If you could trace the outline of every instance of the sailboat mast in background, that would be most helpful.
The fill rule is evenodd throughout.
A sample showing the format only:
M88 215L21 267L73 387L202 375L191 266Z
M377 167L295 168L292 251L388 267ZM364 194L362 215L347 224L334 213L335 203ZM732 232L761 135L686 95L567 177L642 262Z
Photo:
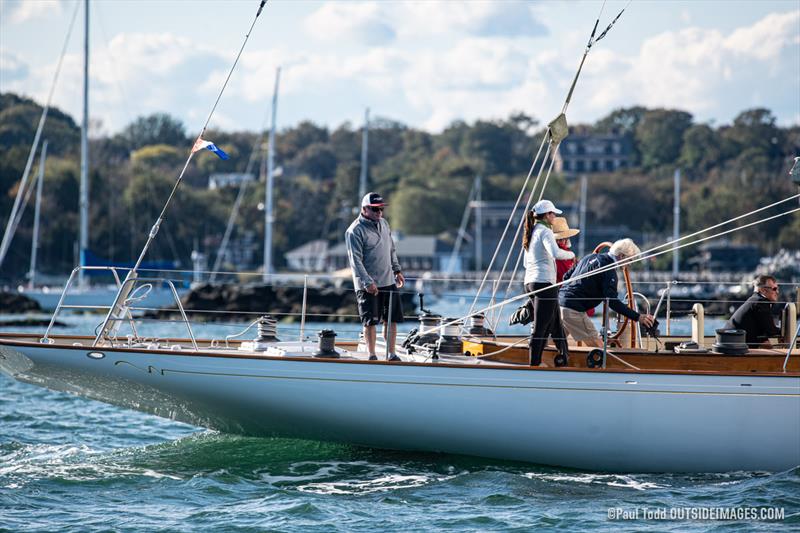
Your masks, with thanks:
M88 220L88 204L89 200L88 179L89 156L88 149L88 129L89 125L88 114L89 68L89 0L85 0L84 51L83 94L83 111L81 133L80 193L79 201L80 219L80 239L79 243L80 267L86 266L86 255L89 247ZM85 272L82 268L79 272L79 287L86 288Z
M274 153L276 121L277 107L280 73L280 66L276 70L275 84L273 96L271 122L269 137L267 156L267 174L265 188L265 223L263 281L267 283L269 277L273 271L272 247L273 213L273 194L274 164Z
M676 169L674 173L674 192L673 221L673 240L677 243L673 246L672 259L672 279L677 280L679 273L679 252L677 242L680 236L680 186L681 176L680 169Z
M44 140L40 157L38 178L35 203L34 218L30 265L28 275L29 280L28 285L29 289L33 289L35 285L39 239L40 214L43 183L46 157L47 153L48 141Z
M361 166L359 182L359 190L356 205L356 211L360 210L361 200L367 193L368 152L369 119L369 108L366 108L362 138Z

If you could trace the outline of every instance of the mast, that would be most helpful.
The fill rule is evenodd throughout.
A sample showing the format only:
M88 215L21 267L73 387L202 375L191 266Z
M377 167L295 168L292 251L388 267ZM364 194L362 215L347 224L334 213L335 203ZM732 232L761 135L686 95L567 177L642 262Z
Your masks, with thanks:
M361 168L360 172L358 197L356 205L358 210L360 205L361 199L367 194L368 154L369 117L369 108L366 108L365 113L364 125L362 135Z
M273 212L273 199L274 155L276 120L278 94L280 74L280 67L277 67L276 72L272 106L271 125L269 136L267 155L267 174L265 188L265 224L263 280L266 283L273 270L272 247L272 226L274 221Z
M457 234L457 236L446 267L446 276L452 274L455 270L456 259L458 258L461 245L466 234L466 228L469 217L470 210L474 207L474 201L477 197L478 185L480 179L477 175L474 180L473 185L469 193ZM459 267L463 271L463 264Z
M476 204L475 223L476 227L475 250L475 255L476 271L481 271L483 267L482 250L482 232L483 228L482 213L482 178L479 174L476 179Z
M579 257L583 257L585 253L586 223L586 217L587 185L587 179L586 175L582 175L580 185L579 223L579 227L581 231L579 239L578 254Z
M28 276L29 280L28 285L31 290L35 285L35 280L37 259L40 218L40 210L46 157L48 141L44 140L40 158L38 178L35 205L34 217L33 234L30 266Z
M679 274L679 252L677 245L677 240L679 239L680 223L680 184L681 176L679 168L675 170L674 177L674 195L673 218L673 239L676 243L673 247L672 258L672 279L676 280Z
M86 266L86 254L89 248L88 209L89 196L88 185L88 168L89 164L88 141L88 130L89 126L88 113L89 69L89 0L85 0L84 49L83 94L83 112L81 134L80 194L79 200L80 220L80 239L79 243L80 267ZM84 289L86 285L85 271L79 270L79 286Z

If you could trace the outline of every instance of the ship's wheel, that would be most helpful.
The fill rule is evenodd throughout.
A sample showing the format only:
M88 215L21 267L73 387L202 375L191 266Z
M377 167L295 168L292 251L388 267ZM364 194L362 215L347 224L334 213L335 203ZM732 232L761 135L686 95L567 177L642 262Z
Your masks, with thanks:
M609 346L614 346L618 347L622 346L623 336L627 330L630 337L630 346L636 346L636 341L637 329L629 324L633 321L630 318L618 315L616 323L616 330L608 333L608 340ZM627 295L626 293L625 303L634 310L635 306L631 278L628 266L626 264L622 269ZM604 250L611 247L612 242L602 242L595 247L593 253L600 253ZM605 324L607 315L609 310L605 301L603 304L603 324Z

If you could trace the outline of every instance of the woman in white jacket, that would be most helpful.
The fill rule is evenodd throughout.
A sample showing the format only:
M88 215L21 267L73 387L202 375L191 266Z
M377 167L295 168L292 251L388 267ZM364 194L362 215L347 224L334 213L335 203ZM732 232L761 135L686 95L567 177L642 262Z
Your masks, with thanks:
M561 322L558 300L558 287L551 287L556 281L556 272L555 259L571 259L575 257L573 252L561 249L557 245L551 226L556 216L561 213L550 200L542 200L533 205L533 210L528 212L526 216L523 240L525 272L524 285L526 292L541 291L531 297L533 310L532 332L529 342L529 365L539 367L545 344L551 335L561 356L557 362L566 365L568 353L566 338Z

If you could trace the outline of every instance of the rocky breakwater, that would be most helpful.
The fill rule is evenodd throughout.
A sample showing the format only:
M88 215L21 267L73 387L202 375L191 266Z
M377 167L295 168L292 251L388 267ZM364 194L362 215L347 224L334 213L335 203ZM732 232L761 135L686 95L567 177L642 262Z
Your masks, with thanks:
M34 300L22 294L15 292L0 292L0 313L5 314L17 314L42 312L40 305Z
M260 314L269 314L279 321L290 322L300 322L303 300L303 287L286 287L255 284L213 284L207 283L193 287L182 299L182 304L189 318L194 321L221 321L234 319L241 320L253 319ZM306 303L306 322L358 322L356 298L354 290L326 285L308 287ZM405 314L410 315L416 313L415 294L410 292L400 293ZM153 318L176 318L176 308L172 307L150 312L146 316Z

